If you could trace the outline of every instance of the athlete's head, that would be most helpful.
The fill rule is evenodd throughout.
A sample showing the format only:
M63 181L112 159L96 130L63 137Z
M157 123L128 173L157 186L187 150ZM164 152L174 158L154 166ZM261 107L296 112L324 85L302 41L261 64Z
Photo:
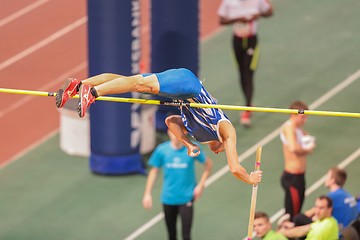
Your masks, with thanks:
M182 142L178 139L177 138L168 128L167 132L172 145L174 148L179 149L182 147L183 147L183 146Z
M315 207L315 217L316 215L317 219L322 220L326 218L331 217L332 213L333 205L331 198L325 195L322 195L316 199L314 209Z
M347 174L346 171L337 167L333 167L328 171L327 176L325 182L325 187L329 188L336 187L343 187L345 183L347 178Z
M305 124L307 119L307 115L303 114L292 114L291 117L297 126L301 127L302 126ZM300 101L296 101L292 103L289 108L291 109L304 110L308 110L308 107L304 102Z
M272 226L268 216L266 213L262 212L256 212L254 218L254 231L256 232L257 236L262 238L270 231Z
M224 144L218 141L213 141L209 143L208 143L210 150L214 152L216 154L217 154L225 150Z

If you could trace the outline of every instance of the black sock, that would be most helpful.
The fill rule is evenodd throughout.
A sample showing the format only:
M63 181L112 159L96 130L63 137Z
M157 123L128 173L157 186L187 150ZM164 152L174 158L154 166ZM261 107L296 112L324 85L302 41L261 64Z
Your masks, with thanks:
M90 92L96 99L98 96L99 96L95 88L93 87L91 87Z
M79 84L76 88L76 92L78 93L82 84L81 80Z

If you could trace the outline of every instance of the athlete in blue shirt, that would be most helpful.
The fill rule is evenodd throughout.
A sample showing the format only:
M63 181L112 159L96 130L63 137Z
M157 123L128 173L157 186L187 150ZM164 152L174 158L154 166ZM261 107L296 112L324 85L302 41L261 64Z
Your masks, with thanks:
M183 103L191 102L211 104L216 104L216 99L211 96L205 89L199 79L189 70L184 68L172 69L157 73L140 74L132 76L124 76L116 74L106 73L94 76L81 81L74 79L70 79L64 83L63 87L56 93L56 103L57 107L62 107L69 98L73 96L78 92L80 96L79 100L78 111L80 117L84 116L87 108L95 101L96 97L111 94L116 94L130 92L138 92L154 94L170 98ZM238 156L236 146L236 134L235 129L222 111L222 110L214 108L191 108L185 105L179 105L181 116L174 115L169 117L165 120L168 127L171 131L184 145L188 150L188 156L197 156L200 152L200 148L187 137L188 134L200 142L207 143L213 152L218 153L225 150L229 167L232 174L237 178L251 185L261 182L262 171L252 172L248 174L238 161Z
M332 214L338 222L341 228L347 227L353 220L357 219L359 213L357 207L357 203L355 197L346 191L345 191L343 187L347 179L347 175L346 171L337 167L333 167L328 171L326 180L325 185L329 190L328 196L332 199L333 203L333 210Z
M332 216L337 220L340 230L347 228L352 222L358 218L359 213L356 204L356 199L351 194L344 190L343 185L344 187L347 177L346 171L337 167L333 167L328 170L325 181L324 186L330 190L327 195L332 201ZM298 214L295 218L295 225L305 225L310 223L316 220L316 208L311 208L304 213L306 214Z
M152 167L148 175L143 200L143 207L149 210L153 204L151 193L160 168L162 169L163 183L161 197L169 239L177 239L176 235L176 222L178 215L180 215L182 224L182 233L183 239L190 239L193 214L193 202L199 199L205 186L205 182L210 174L212 166L212 161L201 152L197 157L190 157L187 153L186 147L168 130L170 141L165 142L157 146L149 160L149 165ZM199 183L197 184L195 173L195 160L204 164L204 170L201 176Z

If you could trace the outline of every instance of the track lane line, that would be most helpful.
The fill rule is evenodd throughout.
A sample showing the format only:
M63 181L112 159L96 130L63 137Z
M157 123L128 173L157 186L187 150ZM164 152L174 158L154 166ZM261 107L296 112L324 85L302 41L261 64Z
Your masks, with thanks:
M46 135L44 136L40 139L34 142L29 146L25 149L19 152L15 155L9 160L4 162L0 163L0 170L19 159L23 156L27 154L32 150L36 148L47 141L56 134L58 133L59 129L60 128L57 128ZM14 159L15 160L10 160L12 159Z
M53 89L57 84L61 83L67 78L70 76L74 75L74 74L83 70L86 69L87 65L87 61L84 61L84 62L69 70L64 73L58 77L44 85L40 87L40 90L44 90L45 91L48 89ZM12 111L15 111L18 107L22 105L26 102L35 97L37 96L33 96L29 95L23 97L19 100L13 103L4 109L3 108L0 112L0 118L4 116L6 114Z
M0 64L0 71L6 68L19 61L35 52L58 39L86 23L87 23L87 17L83 17L79 19L58 31L46 38L37 43L23 51L6 60L1 63Z
M50 0L39 0L27 6L12 14L6 17L1 20L0 21L0 27L2 27L7 24L28 13L44 4Z
M59 128L57 128L45 136L38 140L33 143L32 144L16 154L6 161L0 164L0 169L1 169L14 162L32 150L45 142L50 138L59 132ZM87 67L87 62L84 62L61 75L53 81L42 87L48 87L53 86L60 82L62 82L65 78L83 70ZM18 107L18 105L28 101L29 99L30 98L26 97L25 98L18 102L14 104L9 108L5 109L4 111L0 112L0 118L5 114L10 111L17 107Z

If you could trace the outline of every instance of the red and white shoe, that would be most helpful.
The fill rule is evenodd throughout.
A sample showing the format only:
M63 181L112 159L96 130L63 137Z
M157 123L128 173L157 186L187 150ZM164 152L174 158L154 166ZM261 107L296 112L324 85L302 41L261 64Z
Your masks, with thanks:
M61 88L56 93L55 99L57 108L59 108L63 107L66 102L75 95L77 94L81 85L81 81L77 79L73 78L68 78L70 79L67 79Z
M87 109L93 102L95 102L96 97L91 93L92 86L88 85L81 85L79 92L79 101L77 110L80 117L84 117Z
M251 113L252 115L251 111L246 111L242 112L240 119L240 123L246 127L250 127L251 125Z

